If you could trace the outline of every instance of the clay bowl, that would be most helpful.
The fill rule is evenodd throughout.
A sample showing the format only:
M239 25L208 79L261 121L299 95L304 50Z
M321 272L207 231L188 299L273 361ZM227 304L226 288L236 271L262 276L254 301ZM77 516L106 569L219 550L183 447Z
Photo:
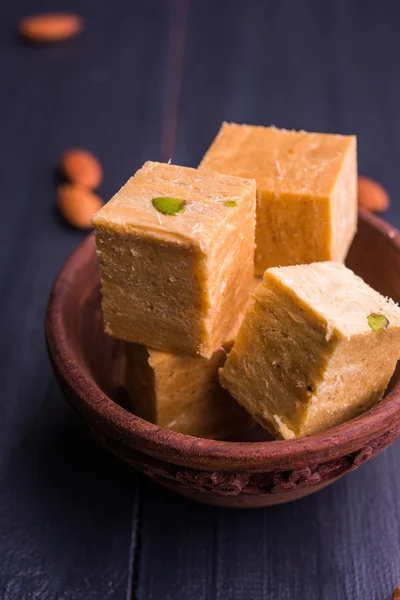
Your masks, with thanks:
M91 432L106 448L162 485L190 498L216 505L239 507L265 506L294 500L321 489L368 460L391 443L400 434L400 372L394 375L388 394L377 406L358 418L319 434L296 440L261 442L215 441L187 436L160 428L137 417L126 409L119 375L120 343L102 333L98 269L94 239L91 234L74 253L63 268L52 290L47 313L46 332L49 352L57 378L68 400L88 424ZM367 212L361 212L359 229L348 258L348 265L380 292L400 302L400 234L386 223Z

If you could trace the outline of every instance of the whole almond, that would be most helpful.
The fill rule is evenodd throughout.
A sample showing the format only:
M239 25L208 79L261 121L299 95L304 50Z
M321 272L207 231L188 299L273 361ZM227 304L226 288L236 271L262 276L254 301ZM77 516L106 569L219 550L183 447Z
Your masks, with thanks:
M29 41L37 43L49 43L63 41L76 35L81 32L84 26L83 18L76 14L70 13L43 13L26 17L19 22L18 27L18 33L24 38Z
M61 184L58 188L58 196L57 201L59 210L65 221L74 227L81 229L87 229L91 228L91 220L94 214L102 207L103 203L99 196L86 188L82 186L74 184Z
M393 592L392 596L392 600L400 600L400 586L397 586Z
M358 201L359 205L373 212L384 212L389 208L390 202L389 196L387 192L378 182L366 177L360 176L358 179Z
M70 149L63 153L60 162L60 168L65 178L71 182L93 189L97 188L100 184L103 178L103 174L102 167L98 159L89 151L81 149Z

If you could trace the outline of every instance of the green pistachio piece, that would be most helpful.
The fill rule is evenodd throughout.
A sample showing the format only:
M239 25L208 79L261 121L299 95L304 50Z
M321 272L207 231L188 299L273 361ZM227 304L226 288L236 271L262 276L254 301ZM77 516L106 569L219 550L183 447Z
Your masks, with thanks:
M224 202L224 206L229 207L237 207L237 202L232 200L229 200Z
M386 316L382 314L376 313L372 313L367 317L368 323L369 325L372 330L375 331L386 328L389 324L389 322Z
M156 197L152 199L153 206L161 213L167 215L173 216L180 213L184 213L186 202L180 198L168 197Z

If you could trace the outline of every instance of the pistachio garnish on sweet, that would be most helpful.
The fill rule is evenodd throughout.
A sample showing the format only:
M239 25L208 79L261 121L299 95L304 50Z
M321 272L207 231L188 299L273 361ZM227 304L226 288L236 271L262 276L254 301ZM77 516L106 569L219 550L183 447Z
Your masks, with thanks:
M237 202L232 200L229 200L224 202L224 206L229 207L237 207Z
M161 213L167 215L173 216L184 212L186 203L186 201L182 199L173 197L156 197L152 199L153 206Z
M389 324L389 321L385 315L377 313L372 313L367 317L368 323L369 325L372 330L375 331L382 329L387 328Z

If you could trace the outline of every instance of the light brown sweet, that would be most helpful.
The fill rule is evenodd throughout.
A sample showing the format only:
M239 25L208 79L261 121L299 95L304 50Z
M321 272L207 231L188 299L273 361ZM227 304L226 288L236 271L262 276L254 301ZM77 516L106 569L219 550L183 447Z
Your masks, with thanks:
M344 260L356 230L357 210L357 176L356 137L348 136L291 131L268 127L224 123L200 164L199 168L237 176L255 178L257 183L257 210L255 272L259 276L269 267L308 263L316 261Z
M307 265L270 269L265 272L262 284L255 290L255 302L247 311L233 348L220 374L221 383L248 411L261 424L277 437L290 438L308 435L347 421L371 407L380 400L394 371L400 352L400 310L394 302L381 296L341 263L326 262Z
M238 315L244 308L253 276L253 263L255 216L255 180L226 176L168 164L147 162L94 218L97 248L100 259L104 317L106 331L115 337L172 353L210 358L226 339ZM160 213L153 204L155 198L168 197L182 200L182 212L173 215Z
M132 408L136 415L161 427L165 427L184 434L213 439L225 437L247 431L255 423L248 413L221 387L218 377L218 370L225 361L227 352L231 349L238 329L243 319L241 314L222 348L218 349L209 359L189 357L160 351L136 344L125 343L125 385ZM261 280L256 278L252 284L247 304L254 302L252 292Z
M126 343L126 387L136 415L158 425L184 434L213 439L225 437L248 430L253 421L249 415L218 383L218 368L222 366L226 358L226 349L217 350L210 359L174 355L139 345Z

